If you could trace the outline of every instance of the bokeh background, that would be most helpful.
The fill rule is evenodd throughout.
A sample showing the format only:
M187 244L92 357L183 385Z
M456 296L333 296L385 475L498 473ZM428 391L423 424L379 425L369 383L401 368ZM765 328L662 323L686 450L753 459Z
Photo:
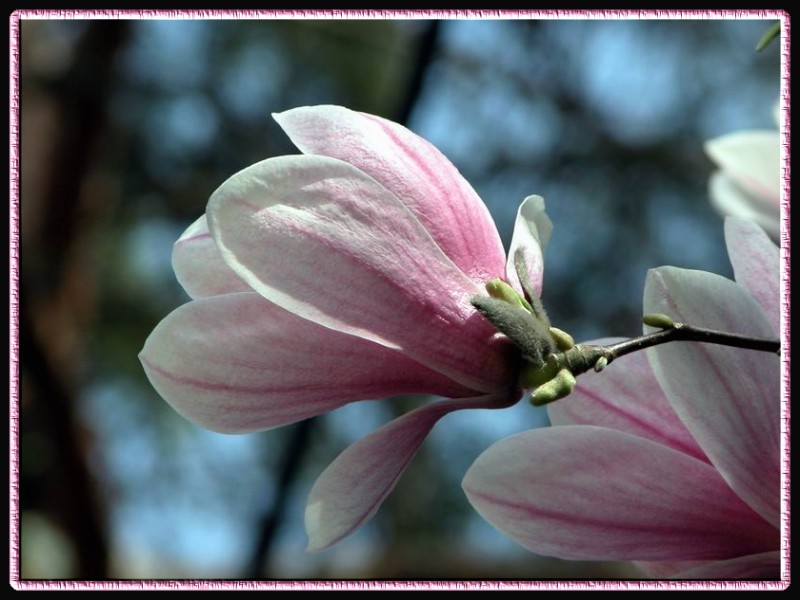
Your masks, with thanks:
M779 45L757 54L753 47L772 22L760 20L283 20L22 20L20 29L21 221L19 498L22 578L273 578L505 579L637 577L631 565L564 562L528 554L473 513L459 487L463 473L482 450L507 435L546 423L546 412L523 402L510 410L453 414L439 424L375 519L357 534L324 553L306 554L302 520L305 498L316 476L348 444L403 411L412 399L357 403L304 424L254 435L226 436L205 431L179 418L149 386L136 356L158 320L187 300L170 269L171 244L203 211L209 194L232 173L266 157L296 152L269 115L298 105L339 104L400 121L435 144L454 162L488 205L507 246L519 202L532 192L544 196L556 230L546 253L544 300L553 323L582 339L639 333L643 286L648 268L666 264L730 274L720 219L707 203L707 180L714 167L702 151L703 140L738 129L775 127L772 114L780 89Z

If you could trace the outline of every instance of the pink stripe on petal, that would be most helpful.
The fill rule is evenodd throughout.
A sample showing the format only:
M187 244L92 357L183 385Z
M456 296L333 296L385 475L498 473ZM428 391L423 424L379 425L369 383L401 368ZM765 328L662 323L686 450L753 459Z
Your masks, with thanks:
M779 543L778 531L767 524L734 494L713 467L667 447L629 434L600 427L564 426L525 432L494 444L477 459L464 478L463 487L474 508L493 525L533 552L570 559L605 560L681 560L720 559L775 549Z
M541 296L544 265L543 250L550 238L553 228L552 223L546 213L544 199L539 196L529 196L523 201L518 210L506 266L506 277L518 290L522 290L516 270L515 262L517 252L521 252L527 268L528 279L536 292Z
M471 296L482 293L442 252L411 212L395 197L373 179L347 163L321 156L289 156L265 160L233 176L214 193L208 205L209 225L226 262L261 295L284 308L323 325L397 349L425 365L482 393L503 390L514 384L514 365L510 345L496 335L496 330L470 305Z
M623 357L611 363L601 373L589 372L580 376L576 390L567 399L548 405L548 414L553 425L594 425L622 431L661 443L704 462L710 462L673 409L655 377L645 353L637 352ZM622 339L605 339L587 343L605 345Z
M225 264L209 232L205 214L188 227L174 245L172 259L173 268L179 282L190 297L194 299L204 297L253 290Z
M182 306L165 318L149 336L140 355L146 373L154 387L175 410L191 421L213 430L234 433L262 430L294 422L332 410L349 402L406 393L426 393L461 396L475 393L414 362L398 352L363 339L325 328L287 312L252 292L200 299Z
M780 330L780 264L779 249L758 225L748 221L736 218L728 218L725 222L725 230L726 242L736 281L745 288L761 307L773 328L776 336Z
M474 190L447 158L428 142L400 125L376 116L355 112L339 106L314 106L296 108L273 116L298 148L304 153L322 155L340 159L367 173L403 202L420 221L447 256L474 281L479 284L502 275L505 258L501 241L487 209Z
M425 438L439 419L452 411L467 408L489 408L508 403L506 398L498 396L486 396L475 398L439 401L416 409L394 420L349 447L332 462L319 477L310 492L305 515L305 522L309 540L307 550L312 551L323 550L353 533L374 515L384 500L391 492Z
M700 343L672 343L649 349L648 354L653 371L676 412L713 463L736 492L770 523L777 526L779 515L780 480L780 358L774 354ZM649 272L644 295L645 313L666 313L678 322L761 338L772 338L775 334L760 308L741 286L727 279L708 273L665 267Z

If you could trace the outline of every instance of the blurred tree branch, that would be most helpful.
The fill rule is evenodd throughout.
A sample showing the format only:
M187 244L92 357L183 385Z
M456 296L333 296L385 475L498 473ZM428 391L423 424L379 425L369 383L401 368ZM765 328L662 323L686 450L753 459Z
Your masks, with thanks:
M38 229L29 232L35 240L23 240L22 262L25 294L20 317L20 371L31 378L22 401L22 438L34 427L53 446L52 460L38 477L32 477L21 498L23 509L37 508L52 512L74 545L77 557L76 578L101 579L108 577L109 549L105 524L105 509L98 494L81 440L84 436L76 411L75 382L72 377L83 356L74 352L60 352L54 340L86 329L87 312L79 309L85 304L85 289L70 284L70 274L77 270L85 275L90 270L79 264L74 252L76 241L87 232L82 230L79 218L82 191L106 117L106 106L112 85L114 60L126 37L128 26L126 21L90 22L76 46L71 65L62 78L51 82L45 89L58 114L51 148L45 140L22 136L23 161L37 152L47 152L50 156L41 198L35 203L41 210ZM23 449L21 459L27 458Z
M27 449L24 444L20 451L25 491L21 498L25 507L40 503L39 508L53 514L73 543L77 561L77 577L83 579L103 579L108 576L109 552L105 522L105 513L86 459L86 449L81 442L82 429L74 410L75 400L73 390L67 387L53 368L31 322L28 307L22 303L20 319L20 353L22 374L30 378L33 385L24 385L26 412L30 415L33 403L47 402L46 408L36 411L37 426L43 430L54 450L56 464L48 465L47 477L37 482L28 479L29 474L24 467L26 462L35 458L27 456L27 452L38 450L36 446ZM31 429L31 418L24 417L23 430Z

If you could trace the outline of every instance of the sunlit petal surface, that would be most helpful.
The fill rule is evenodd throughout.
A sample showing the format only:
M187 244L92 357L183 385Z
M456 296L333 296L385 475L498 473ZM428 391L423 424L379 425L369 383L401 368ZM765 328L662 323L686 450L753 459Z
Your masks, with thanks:
M469 184L447 158L428 142L400 125L376 116L357 112L338 106L298 107L273 116L302 152L339 158L370 175L406 205L419 220L444 252L455 264L478 284L502 275L505 256L499 236L487 208Z
M445 256L425 229L405 205L372 178L345 162L320 156L291 156L268 159L234 175L215 192L208 205L210 228L226 262L261 295L291 312L332 328L399 349L421 363L479 391L494 391L508 386L509 366L497 349L496 330L475 311L468 299L483 292Z

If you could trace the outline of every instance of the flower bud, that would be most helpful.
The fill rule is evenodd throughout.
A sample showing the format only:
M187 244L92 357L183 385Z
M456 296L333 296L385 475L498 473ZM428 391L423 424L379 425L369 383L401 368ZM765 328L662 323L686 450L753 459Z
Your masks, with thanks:
M643 316L642 320L645 325L661 329L672 329L675 325L673 319L667 315L660 313L654 313Z

